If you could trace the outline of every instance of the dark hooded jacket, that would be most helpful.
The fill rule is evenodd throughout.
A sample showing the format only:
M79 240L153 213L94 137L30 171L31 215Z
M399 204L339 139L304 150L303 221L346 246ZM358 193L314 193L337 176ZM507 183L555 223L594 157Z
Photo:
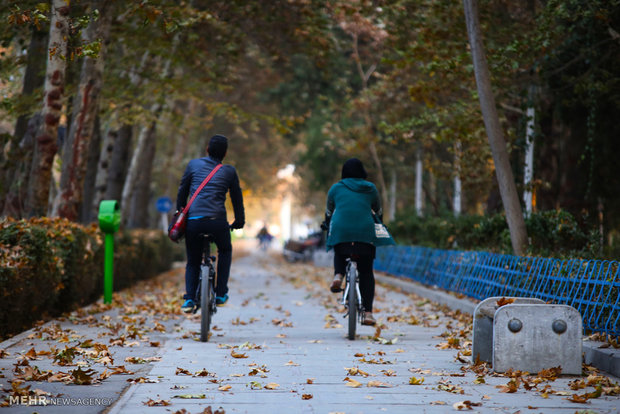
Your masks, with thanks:
M371 244L375 246L394 244L392 238L377 238L375 231L375 221L373 213L380 218L382 213L378 192L374 184L361 178L344 178L330 188L327 199L326 217L329 222L329 226L327 242L327 248L329 249L340 243L351 242L362 242Z
M237 173L233 166L225 164L218 170L205 187L201 191L190 207L188 214L188 219L206 217L212 219L228 220L225 205L226 194L229 192L234 212L236 226L242 227L245 221L244 208L242 194ZM181 211L199 186L209 173L221 162L210 156L194 159L189 162L181 180L177 197L177 210Z

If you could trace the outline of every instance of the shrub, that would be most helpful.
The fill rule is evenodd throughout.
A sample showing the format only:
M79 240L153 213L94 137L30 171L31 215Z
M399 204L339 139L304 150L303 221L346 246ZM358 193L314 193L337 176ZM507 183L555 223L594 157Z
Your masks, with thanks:
M398 243L445 249L480 250L498 253L512 254L512 249L509 231L504 214L489 216L472 216L464 215L457 217L451 215L419 218L414 214L399 214L388 226ZM525 221L529 239L528 255L547 257L596 258L599 252L598 233L592 229L584 228L570 213L561 210L535 212Z
M38 320L61 313L92 302L103 294L103 264L104 254L103 235L95 225L83 226L64 219L54 219L43 217L26 220L5 219L0 225L0 338L28 328ZM119 232L115 237L114 270L114 290L124 288L141 279L149 278L169 269L176 250L161 231L134 230Z

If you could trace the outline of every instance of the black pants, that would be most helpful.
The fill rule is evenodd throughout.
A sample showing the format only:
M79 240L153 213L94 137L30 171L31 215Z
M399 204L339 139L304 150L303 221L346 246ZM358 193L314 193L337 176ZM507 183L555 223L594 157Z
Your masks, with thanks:
M212 234L218 250L217 269L217 279L216 296L224 296L228 291L227 285L229 276L232 258L232 248L230 231L228 222L225 220L215 220L206 218L189 220L188 219L185 238L187 257L186 273L185 271L186 292L184 299L194 299L199 279L202 254L202 239L199 234L206 233Z
M362 301L365 311L372 312L373 306L375 286L375 282L373 270L373 263L375 255L375 247L371 244L355 242L353 243L342 243L334 246L334 266L335 274L340 274L344 276L346 273L346 258L350 257L356 261L358 271L360 292L362 297Z

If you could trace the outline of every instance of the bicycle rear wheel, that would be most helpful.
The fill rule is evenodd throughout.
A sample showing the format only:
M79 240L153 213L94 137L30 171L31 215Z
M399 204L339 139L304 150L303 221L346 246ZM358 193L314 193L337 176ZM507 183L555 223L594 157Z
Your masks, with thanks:
M209 269L207 266L203 266L202 270L201 291L201 323L200 340L204 342L208 341L211 319L212 314L211 305L211 298L213 290L212 285L211 287L212 282L209 277Z
M357 274L356 267L354 263L350 263L348 267L347 276L348 287L347 285L348 293L348 340L355 340L357 318L357 307L358 305L356 283L357 285Z

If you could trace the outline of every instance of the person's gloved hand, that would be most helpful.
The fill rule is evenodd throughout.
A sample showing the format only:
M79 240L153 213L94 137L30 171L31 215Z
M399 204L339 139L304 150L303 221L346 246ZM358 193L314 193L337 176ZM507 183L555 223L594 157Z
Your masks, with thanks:
M328 231L329 229L329 224L325 221L323 221L320 226L320 228L324 231Z
M244 222L239 221L235 220L230 226L231 229L239 229L243 228L244 224Z

